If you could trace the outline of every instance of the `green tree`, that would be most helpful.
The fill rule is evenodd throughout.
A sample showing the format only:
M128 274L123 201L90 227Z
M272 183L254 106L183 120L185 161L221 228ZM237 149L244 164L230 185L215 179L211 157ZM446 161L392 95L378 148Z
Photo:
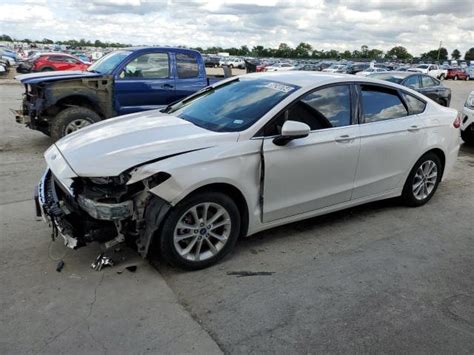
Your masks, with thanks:
M295 48L294 53L294 57L301 58L307 58L311 55L312 51L313 50L311 45L307 43L302 42Z
M461 58L461 54L459 50L458 49L454 49L451 55L452 59L457 60Z
M467 60L473 61L474 59L474 47L472 48L470 48L465 54L464 59Z
M395 46L386 53L386 57L392 58L395 59L405 60L412 59L413 57L407 50L405 47L401 46Z
M13 42L12 38L9 36L5 34L4 34L0 36L0 41L4 41Z

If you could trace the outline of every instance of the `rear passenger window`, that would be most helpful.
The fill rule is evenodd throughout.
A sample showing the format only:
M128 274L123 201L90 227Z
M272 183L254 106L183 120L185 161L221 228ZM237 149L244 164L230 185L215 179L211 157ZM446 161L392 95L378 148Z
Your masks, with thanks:
M189 78L194 78L199 76L199 70L196 56L185 54L176 54L176 61L178 78L184 79Z
M408 112L398 95L397 91L381 87L362 85L361 88L362 100L363 122L366 123L375 122L384 120L400 118L408 115Z
M402 93L403 96L408 106L411 115L412 114L419 114L423 112L425 108L426 104L422 101L409 94L405 93Z

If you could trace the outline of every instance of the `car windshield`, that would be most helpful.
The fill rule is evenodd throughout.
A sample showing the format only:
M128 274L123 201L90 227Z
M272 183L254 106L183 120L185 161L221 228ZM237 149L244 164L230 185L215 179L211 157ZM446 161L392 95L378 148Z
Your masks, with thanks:
M245 130L257 122L260 118L277 104L300 87L275 81L251 78L239 78L224 84L216 88L208 88L195 96L177 103L165 111L171 113L200 127L218 132L236 132Z
M371 78L388 81L396 83L401 83L403 80L403 78L398 76L392 75L394 74L376 73L378 74L373 74L369 77Z
M104 56L90 66L87 70L91 72L97 72L103 74L111 74L111 73L119 63L131 53L130 51L114 51Z

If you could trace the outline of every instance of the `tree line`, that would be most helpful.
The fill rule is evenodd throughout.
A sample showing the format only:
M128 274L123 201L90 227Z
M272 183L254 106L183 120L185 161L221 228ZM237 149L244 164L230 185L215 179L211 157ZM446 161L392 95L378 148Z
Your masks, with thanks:
M301 42L294 48L285 43L281 43L277 48L271 48L260 45L250 48L246 45L239 48L233 47L229 48L217 47L216 46L207 48L197 47L192 48L204 54L214 54L224 52L234 56L268 57L281 58L312 59L364 59L371 60L384 59L408 61L416 59L404 46L396 46L385 52L383 50L375 48L370 48L366 45L361 46L361 48L351 51L347 50L343 51L332 50L319 50L314 48L308 43ZM33 41L29 39L18 40L4 34L0 36L0 41L34 43L50 45L55 44L64 45L75 48L82 47L115 48L129 47L133 45L114 42L103 42L99 40L91 41L83 39L77 40L55 41L45 38L39 41ZM434 49L420 55L417 59L428 61L444 61L449 59L448 50L442 46L442 48ZM470 48L464 55L464 60L474 60L474 48ZM461 59L462 55L458 49L454 49L451 54L451 58L457 60Z

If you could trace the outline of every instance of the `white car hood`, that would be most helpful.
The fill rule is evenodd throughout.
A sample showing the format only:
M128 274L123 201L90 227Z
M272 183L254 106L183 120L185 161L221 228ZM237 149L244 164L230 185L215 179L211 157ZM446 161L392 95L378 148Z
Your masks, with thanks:
M210 147L227 142L237 141L239 133L219 133L204 129L182 119L155 111L148 111L136 114L128 115L107 120L82 129L59 140L56 145L62 155L76 174L85 177L97 177L116 176L129 168L168 156Z

